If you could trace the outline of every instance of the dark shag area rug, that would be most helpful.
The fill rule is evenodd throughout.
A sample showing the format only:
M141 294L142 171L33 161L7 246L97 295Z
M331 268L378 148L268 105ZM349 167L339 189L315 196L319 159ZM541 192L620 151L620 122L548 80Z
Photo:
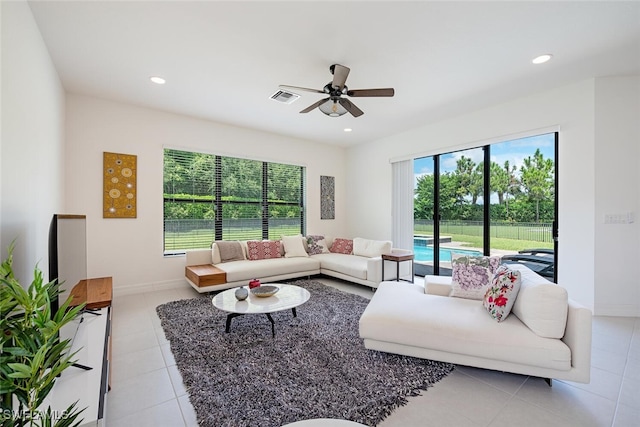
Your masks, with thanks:
M250 315L233 318L230 334L224 331L226 313L213 307L210 296L172 302L158 306L157 310L200 426L279 426L299 420L314 418L338 418L375 426L396 408L407 403L407 396L417 395L444 377L454 369L451 364L367 350L358 334L358 321L369 300L363 297L343 292L315 281L297 281L292 284L306 288L311 294L310 301L297 308L297 317L293 318L291 310L273 313L276 335L272 337L270 323L265 315Z

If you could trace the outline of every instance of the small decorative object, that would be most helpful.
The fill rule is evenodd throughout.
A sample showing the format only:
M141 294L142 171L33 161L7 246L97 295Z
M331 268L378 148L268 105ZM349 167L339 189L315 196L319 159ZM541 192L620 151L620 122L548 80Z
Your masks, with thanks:
M272 296L280 290L277 286L269 285L263 285L265 286L261 286L251 289L251 293L257 297L268 297Z
M236 289L235 294L236 299L240 301L245 300L248 296L248 290L242 286L241 287Z
M260 280L258 279L253 279L249 281L249 288L252 289L253 289L260 286Z

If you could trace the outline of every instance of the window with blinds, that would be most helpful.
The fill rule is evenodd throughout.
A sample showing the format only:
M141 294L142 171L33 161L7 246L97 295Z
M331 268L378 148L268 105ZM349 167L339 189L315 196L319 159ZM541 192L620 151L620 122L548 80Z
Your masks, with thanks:
M249 240L276 239L284 235L305 234L305 212L304 197L305 167L192 152L164 149L164 250L166 254L180 253L187 249L208 248L213 240Z

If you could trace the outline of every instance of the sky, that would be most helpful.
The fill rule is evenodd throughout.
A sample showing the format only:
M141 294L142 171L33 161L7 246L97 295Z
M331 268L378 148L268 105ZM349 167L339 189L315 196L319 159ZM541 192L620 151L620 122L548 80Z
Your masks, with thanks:
M502 166L507 159L511 165L516 165L518 172L526 157L532 157L538 147L545 158L550 158L555 161L554 156L554 133L546 134L497 143L491 145L491 160L496 162ZM444 154L440 155L440 165L441 173L455 170L457 160L463 156L470 158L477 164L483 160L483 152L481 148L476 148L457 152ZM414 183L417 183L417 179L421 176L427 174L433 174L433 160L431 156L426 158L414 159Z

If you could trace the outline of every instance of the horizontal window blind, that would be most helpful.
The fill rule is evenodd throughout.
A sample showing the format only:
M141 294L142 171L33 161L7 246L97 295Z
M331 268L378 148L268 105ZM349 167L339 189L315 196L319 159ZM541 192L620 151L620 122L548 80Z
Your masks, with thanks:
M178 253L187 249L208 248L213 240L245 240L276 239L282 236L304 233L304 167L168 149L164 153L164 253Z

